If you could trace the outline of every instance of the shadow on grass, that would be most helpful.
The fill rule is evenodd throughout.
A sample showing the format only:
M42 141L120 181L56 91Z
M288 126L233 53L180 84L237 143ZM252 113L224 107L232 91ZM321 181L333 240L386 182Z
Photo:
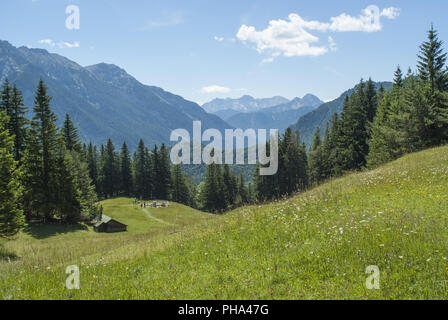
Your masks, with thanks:
M7 251L7 250L0 245L0 261L8 261L15 260L19 258L15 253Z
M39 239L44 239L56 235L79 231L84 231L89 230L87 226L83 224L75 224L41 223L28 223L27 227L25 228L24 233L28 234L34 238Z

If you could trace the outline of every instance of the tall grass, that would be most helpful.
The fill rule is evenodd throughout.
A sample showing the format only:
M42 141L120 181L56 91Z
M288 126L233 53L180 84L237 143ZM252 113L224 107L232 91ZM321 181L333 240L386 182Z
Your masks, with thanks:
M10 262L1 261L0 297L26 299L216 299L448 299L448 270L448 146L409 155L373 171L352 174L329 182L303 194L261 206L242 207L222 217L212 217L197 213L205 219L174 229L169 224L161 224L145 234L143 226L126 235L97 235L88 230L78 230L68 235L60 235L41 240L23 236L5 246L8 252L16 252L19 258ZM80 265L81 290L66 290L65 285L65 267L68 262ZM369 290L366 286L366 267L376 265L380 271L380 290ZM60 252L72 250L71 242L76 243L75 252L70 258L61 258Z

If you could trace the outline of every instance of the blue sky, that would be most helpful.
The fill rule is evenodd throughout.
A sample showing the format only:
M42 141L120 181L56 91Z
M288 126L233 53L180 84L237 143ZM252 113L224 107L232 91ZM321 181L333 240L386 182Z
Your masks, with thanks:
M238 97L246 93L259 98L280 95L290 98L312 93L324 100L333 99L363 78L371 77L375 80L390 80L397 63L403 68L414 67L419 44L425 39L431 21L439 31L442 40L448 39L447 0L364 1L360 0L322 1L318 0L264 1L162 0L158 1L92 0L0 0L0 39L9 41L16 46L40 47L65 56L84 66L102 62L117 64L144 84L155 85L199 103L205 102L217 97ZM80 30L69 30L66 26L66 7L75 4L80 10ZM367 13L363 10L373 5Z

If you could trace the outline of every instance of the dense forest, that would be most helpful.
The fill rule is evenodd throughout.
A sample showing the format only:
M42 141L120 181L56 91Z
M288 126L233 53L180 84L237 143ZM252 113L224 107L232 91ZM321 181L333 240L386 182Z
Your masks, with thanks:
M392 90L376 89L372 81L361 81L353 93L346 97L341 114L334 114L322 138L317 127L311 149L307 151L298 133L288 128L279 140L278 173L272 176L259 176L260 164L256 167L251 184L242 174L238 175L226 165L207 165L205 178L198 184L178 165L171 165L167 146L163 144L149 149L141 139L136 150L132 155L125 142L117 152L112 140L98 147L90 143L86 145L81 142L75 126L67 113L61 128L57 127L46 85L41 78L35 93L32 119L27 119L21 91L5 79L1 92L0 110L0 237L11 237L21 230L27 221L57 221L63 223L97 220L103 211L98 200L121 196L133 197L140 200L171 200L209 212L220 213L238 206L280 198L299 192L350 171L372 168L408 153L448 142L448 71L446 57L436 31L431 27L427 41L421 44L416 71L409 70L405 76L399 66L394 75Z

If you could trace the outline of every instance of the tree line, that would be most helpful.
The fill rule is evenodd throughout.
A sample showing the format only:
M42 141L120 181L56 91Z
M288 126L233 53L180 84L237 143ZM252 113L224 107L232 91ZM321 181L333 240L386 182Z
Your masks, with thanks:
M119 153L115 151L115 147L110 139L98 148L92 144L82 144L76 127L67 113L61 128L56 125L57 118L50 106L51 98L47 93L48 89L43 80L39 81L35 94L32 119L26 117L28 110L24 105L22 93L6 79L2 85L0 103L0 237L12 237L25 226L25 221L55 221L63 223L75 223L81 221L92 221L101 216L102 209L97 200L118 196L131 196L141 199L171 200L191 206L196 206L195 187L191 179L184 174L179 166L171 167L167 147L163 144L150 151L141 140L133 156L124 142Z
M335 113L327 124L322 138L320 128L316 129L312 145L307 154L304 146L299 145L298 133L286 131L281 140L279 150L279 172L273 176L260 176L257 169L254 175L256 198L261 201L279 198L321 183L330 178L340 176L348 172L376 167L408 153L448 143L448 68L446 64L447 54L442 50L443 42L439 40L437 31L431 26L427 40L420 46L416 71L409 70L405 76L399 66L395 71L392 90L385 90L381 85L377 89L371 79L359 83L352 94L346 96L341 114Z
M320 130L316 130L310 153L310 179L313 184L317 184L331 177L339 176L349 171L375 167L398 158L405 154L448 143L448 68L446 64L447 54L443 52L442 42L438 37L437 31L432 26L428 33L428 38L420 47L415 73L409 68L405 76L399 65L395 71L392 89L388 92L381 87L376 91L371 80L364 84L362 80L352 95L345 100L341 115L334 114L330 122L326 127L323 140L320 136Z
M84 219L93 219L100 214L101 209L97 204L97 197L89 175L87 164L82 158L80 145L76 130L68 115L62 128L56 127L56 117L50 107L51 98L47 94L47 88L42 79L39 81L34 99L33 116L30 120L26 117L27 109L24 105L22 94L16 85L11 86L6 78L3 84L0 100L0 178L1 182L0 217L0 236L9 237L17 233L25 225L25 219L30 220L37 219L46 221L54 219L63 222L72 222Z

